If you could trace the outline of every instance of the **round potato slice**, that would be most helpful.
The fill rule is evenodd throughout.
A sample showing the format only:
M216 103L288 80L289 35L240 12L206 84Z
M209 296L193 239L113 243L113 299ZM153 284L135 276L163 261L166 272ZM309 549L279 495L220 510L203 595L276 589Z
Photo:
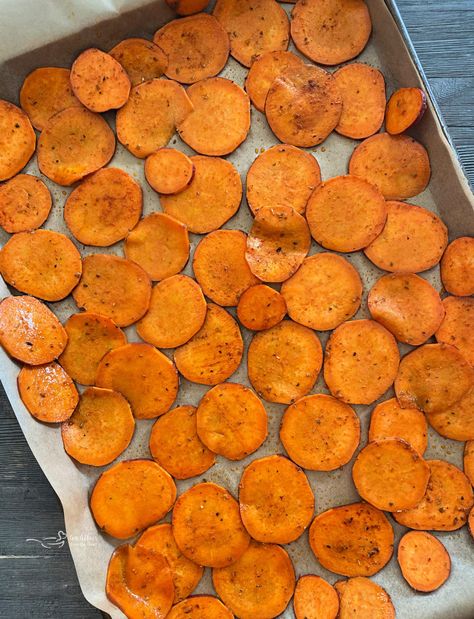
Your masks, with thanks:
M444 299L442 303L444 308L445 314L444 319L435 334L436 340L440 343L444 343L453 345L458 348L468 362L474 367L474 298L462 298L450 296Z
M115 135L107 123L101 116L81 107L70 107L56 114L47 122L38 140L38 165L41 172L51 180L61 185L69 186L106 165L113 156L115 149Z
M458 402L470 389L474 384L474 371L458 350L452 346L444 344L427 344L412 351L402 359L395 382L395 392L401 408L418 408L428 414L444 411Z
M179 15L183 15L184 16L196 13L202 11L206 8L209 3L209 0L165 0L168 5L172 9Z
M70 376L57 363L53 362L45 365L31 367L24 366L18 376L17 380L19 395L31 415L40 421L50 423L56 423L65 421L70 418L79 400L79 395Z
M397 559L403 576L410 586L417 591L430 592L439 588L448 579L451 569L451 562L449 554L441 542L431 534L420 531L410 531L403 536L399 542Z
M451 294L458 296L469 296L474 294L474 237L460 237L449 244L441 260L441 279L446 290Z
M463 462L464 472L474 487L474 440L468 440L465 445Z
M335 573L347 576L370 576L381 570L389 561L393 553L394 534L393 529L389 521L383 513L369 504L363 502L359 502L330 509L316 516L310 528L309 535L310 546L317 559L323 567Z
M289 144L300 147L313 147L324 141L332 131L338 125L342 110L342 99L334 77L323 69L313 65L303 65L298 68L291 68L279 75L274 81L268 92L265 104L265 114L271 129L278 139Z
M39 228L46 220L50 212L52 204L51 192L40 178L27 174L18 174L12 179L0 186L0 226L10 234L29 231Z
M390 332L376 322L369 320L357 320L341 324L331 335L327 344L325 354L324 377L331 394L349 404L370 404L382 396L393 383L396 377L399 364L399 352L395 339Z
M450 406L442 409L434 413L428 413L427 418L430 425L443 437L459 441L474 440L474 384L462 398Z
M122 394L130 403L135 419L149 419L157 417L168 411L176 398L178 390L178 378L175 366L165 355L149 344L137 343L131 343L112 350L102 359L98 367L96 378L96 386L108 389L112 389Z
M207 305L201 289L194 280L184 275L175 275L160 282L153 288L148 312L136 325L138 335L147 342L159 348L175 348L184 344L200 330L203 325L207 310Z
M162 148L147 157L145 164L145 175L148 182L153 189L159 193L166 194L175 194L180 192L186 188L191 181L194 174L194 165L191 159L181 151L170 148Z
M247 361L248 365L248 375L251 383L259 396L270 402L289 404L310 392L316 381L322 366L322 350L320 342L315 333L309 329L290 320L285 320L270 329L256 334L249 345Z
M205 394L198 405L196 420L197 424L197 432L200 439L210 450L231 460L241 460L258 449L263 443L267 436L267 413L262 403L253 391L241 384L229 383L224 383L214 387Z
M396 273L382 276L372 287L368 296L368 307L372 318L381 324L393 334L398 341L412 345L419 345L424 343L437 331L443 320L445 311L439 294L431 284L416 274L408 273Z
M125 238L129 231L133 229L139 221L142 210L142 191L140 185L126 172L118 168L106 168L98 171L83 181L68 197L64 206L64 219L73 236L82 244L104 247L109 246Z
M340 252L352 252L362 249L371 243L382 231L387 217L387 213L385 201L378 188L363 179L348 175L333 178L318 186L307 203L306 216L311 233L316 242L328 249Z
M297 583L294 595L293 605L296 619L336 619L339 608L339 599L335 590L329 583L319 576L313 575L305 575L300 577Z
M296 322L313 329L322 331L334 329L343 322L349 319L356 313L360 306L362 294L362 282L356 269L344 258L333 253L323 252L306 258L296 273L282 284L281 293L285 300L289 316Z
M242 184L239 173L230 162L220 158L212 157L195 156L190 158L194 166L194 175L189 185L177 195L161 195L160 200L163 210L187 226L190 232L201 234L207 233L218 229L238 211L242 197Z
M420 503L413 509L394 513L393 516L398 523L409 528L419 530L452 531L461 528L467 521L469 512L474 503L473 489L466 475L453 464L440 460L431 460L427 462L430 468L431 474L426 493Z
M250 67L254 59L261 54L268 51L286 50L289 42L289 20L284 10L272 0L218 0L214 9L214 15L228 33L230 38L230 53L238 61L246 67Z
M129 404L121 394L112 390L90 387L81 394L78 406L66 422L61 425L61 432L64 448L68 455L83 464L94 466L103 466L110 463L118 457L129 445L134 433L135 423Z
M162 49L168 58L168 65L165 71L166 77L185 84L191 84L218 74L225 66L229 55L230 45L227 33L216 18L206 13L201 13L194 15L174 20L167 23L154 34L154 43Z
M393 136L387 133L380 133L364 140L353 152L349 165L349 172L377 186L387 200L403 200L421 193L427 186L430 179L431 171L428 154L425 147L409 136L403 135Z
M369 38L372 26L369 12L364 0L307 0L295 6L292 13L291 30L291 36L298 50L318 64L335 65L345 62L359 55L365 47Z
M34 297L26 296L10 296L3 299L0 303L0 344L11 357L30 365L39 365L49 363L58 357L63 351L66 345L68 336L60 322L49 308Z
M351 619L355 617L362 619L371 619L376 617L382 619L395 619L396 613L390 597L382 587L369 579L364 577L355 577L348 580L335 583L335 587L340 599L339 619Z
M168 412L155 422L151 431L149 444L152 457L156 461L176 479L186 479L202 474L215 464L215 454L206 447L197 434L196 419L196 408L192 406L180 406Z
M187 558L200 565L215 567L223 567L234 564L249 546L249 537L242 523L237 502L226 489L213 483L199 483L181 494L174 507L172 520L173 532L178 547Z
M219 306L209 303L205 320L200 330L185 344L175 350L174 359L179 372L189 381L207 385L215 385L228 379L236 370L240 364L243 353L243 340L237 323L232 316Z
M427 448L427 432L428 428L425 416L422 412L415 408L401 408L396 398L392 398L377 405L373 410L371 415L369 433L368 437L370 441L379 441L388 438L398 438L402 439L408 443L422 456Z
M166 71L168 64L168 60L167 56L163 50L152 42L141 38L129 38L123 40L111 49L109 53L123 68L126 72L133 86L152 79L161 77Z
M235 615L242 619L252 619L256 617L260 619L271 619L278 616L284 611L292 597L295 586L295 574L292 562L286 551L281 546L270 544L260 544L251 540L249 547L236 563L228 567L213 570L212 575L214 587L219 596Z
M286 451L291 459L304 469L325 471L334 470L348 463L359 445L360 437L360 422L356 414L350 406L330 396L322 394L316 394L301 398L287 409L283 416L280 429L280 438Z
M189 598L174 606L167 616L167 619L188 619L192 616L192 619L233 619L234 615L217 597L202 595L197 595Z
M190 86L187 93L195 109L177 125L178 132L182 140L198 153L211 156L221 156L229 154L244 142L250 129L250 101L248 96L242 88L232 81L224 78L216 77L200 81Z
M282 321L287 311L285 299L278 291L268 286L262 284L258 284L247 289L240 297L237 307L237 316L242 325L248 329L258 331L269 329Z
M441 220L433 213L421 207L402 202L386 201L387 217L385 225L380 235L368 246L364 250L365 255L377 266L385 271L396 272L420 272L430 269L439 262L447 244L448 238L447 228Z
M7 101L0 99L0 181L6 180L14 176L23 169L35 152L36 140L36 136L32 126L28 117L21 109Z
M81 256L73 243L63 234L49 230L37 230L30 232L23 232L13 235L0 251L0 272L6 282L20 291L47 301L58 301L66 297L76 286L81 276L82 270Z
M190 245L186 226L167 214L153 212L142 219L126 238L124 250L126 257L140 266L154 282L163 280L179 273L185 266L189 258Z
M87 311L107 316L119 326L124 327L134 323L144 315L149 307L151 292L151 285L149 277L143 269L132 261L114 255L98 254L87 255L83 260L82 278L73 293L73 297L78 307Z
M224 306L237 306L240 296L249 288L259 282L250 269L245 258L247 243L247 235L239 230L219 230L210 233L201 240L196 248L193 259L193 268L195 276L205 295L218 304Z
M246 186L247 203L254 214L263 207L270 205L274 207L292 207L300 214L304 214L308 200L312 192L321 181L320 167L314 156L307 152L290 145L283 144L274 146L258 156L248 170Z
M255 460L244 469L239 486L239 500L241 517L245 527L253 539L261 542L287 544L299 538L310 523L314 513L314 496L305 473L286 457L273 455Z
M171 510L176 498L176 486L171 476L154 461L145 459L138 459L119 462L100 475L94 487L90 500L90 506L92 514L99 528L107 534L119 539L127 539L164 517Z

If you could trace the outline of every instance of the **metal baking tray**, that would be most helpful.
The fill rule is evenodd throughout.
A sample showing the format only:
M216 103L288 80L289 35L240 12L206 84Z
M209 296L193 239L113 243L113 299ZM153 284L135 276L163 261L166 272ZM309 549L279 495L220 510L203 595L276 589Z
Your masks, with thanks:
M395 4L392 0L367 0L373 23L373 33L367 47L358 59L381 69L386 79L388 95L399 86L421 86L427 94L428 108L422 122L410 133L427 147L432 163L432 178L427 190L410 201L438 212L449 227L450 240L461 235L474 235L474 200L428 84ZM104 585L108 560L117 541L101 534L94 524L88 506L89 491L102 470L76 464L63 451L59 428L39 423L29 415L18 396L16 384L17 365L0 350L1 379L20 425L32 451L63 505L68 541L83 593L89 602L115 619L125 617L105 596ZM0 50L0 97L16 102L23 78L38 65L69 66L81 50L93 46L108 50L122 39L131 36L151 37L156 29L173 17L163 1L136 0L96 2L110 8L106 18L82 19L81 11L92 10L89 2L68 2L68 7L53 5L64 10L63 20L67 25L67 34L59 38L49 29L43 43L15 57L6 58L5 47ZM453 564L450 578L441 589L429 595L416 594L401 577L395 558L374 578L392 597L399 619L469 619L474 617L474 577L473 544L465 527L455 533L436 533L450 552ZM236 496L242 468L255 457L284 452L277 435L284 406L265 403L269 416L269 437L257 453L237 464L218 457L216 465L201 477L177 483L180 492L205 478L226 486ZM308 472L308 477L315 493L316 513L357 500L349 465L330 473ZM246 171L258 152L278 142L260 112L252 109L252 126L247 141L229 157L245 181ZM312 151L320 163L323 179L346 173L348 160L357 143L334 133L321 145ZM334 583L338 577L322 568L311 553L306 532L300 539L286 547L294 562L297 575L316 573ZM135 158L119 145L111 165L124 168L141 182L144 192L144 214L160 209L158 196L144 182L142 161ZM430 429L426 458L442 458L462 467L462 443L442 439ZM360 271L364 284L364 299L356 318L367 317L366 296L372 284L382 273L359 252L347 257ZM54 207L45 227L68 233L62 218L62 208L69 189L56 186L47 179L43 179L53 192ZM132 443L120 459L148 456L148 437L153 421L139 421ZM177 404L196 404L207 388L182 379ZM238 214L223 227L248 230L252 218L244 202ZM247 71L231 58L222 75L242 85ZM69 298L51 305L62 321L78 309ZM369 414L373 406L357 406L362 432L361 448L366 442ZM78 246L83 255L105 251L122 254L120 243L107 249ZM248 383L245 357L231 381ZM213 592L208 568L196 592ZM422 275L440 289L439 272L436 268ZM189 154L190 149L175 136L171 143ZM8 39L15 27L4 20L2 24ZM313 392L328 392L320 377ZM26 171L39 174L34 160L27 165ZM7 287L0 281L0 297L10 294ZM404 530L393 521L397 541ZM127 330L130 341L138 339L132 326ZM291 603L281 617L293 617ZM200 237L191 234L192 252ZM76 22L82 25L80 31L71 33ZM246 345L252 335L243 329ZM0 243L4 243L9 236L1 232ZM184 272L192 275L191 260ZM311 254L322 250L313 243ZM327 336L321 333L320 338L324 346ZM113 126L113 114L106 117ZM293 5L282 5L290 12ZM401 354L409 348L400 346ZM382 399L393 396L389 391Z

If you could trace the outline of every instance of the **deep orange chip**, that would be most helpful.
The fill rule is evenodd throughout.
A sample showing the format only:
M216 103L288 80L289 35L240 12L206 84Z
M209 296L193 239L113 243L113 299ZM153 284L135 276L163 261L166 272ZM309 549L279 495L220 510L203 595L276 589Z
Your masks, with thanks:
M258 284L247 289L240 297L237 308L237 316L242 325L248 329L258 331L269 329L283 320L287 310L284 297L276 290L264 284Z
M209 3L209 0L165 0L169 7L175 11L178 15L182 15L184 16L196 13L202 11L206 8Z
M444 286L449 293L458 296L469 296L474 294L474 237L461 237L454 240L447 248L441 260L441 278Z
M0 181L6 180L14 176L23 169L35 152L36 140L36 136L32 126L28 117L21 109L5 100L0 100Z
M474 507L470 510L468 518L468 528L471 535L474 539Z
M463 461L463 466L465 475L467 476L473 486L474 486L474 440L468 440L465 445Z
M364 577L355 577L345 581L336 582L334 586L340 598L339 619L352 619L355 617L362 619L371 619L376 617L382 619L395 619L396 613L390 597L382 587L369 579Z
M387 132L391 134L399 134L404 132L418 122L422 117L427 107L427 100L423 91L419 88L400 88L393 93L388 102L386 112L385 123Z
M319 576L315 575L305 575L300 577L297 583L294 595L293 605L296 619L336 619L339 608L339 599L335 590L329 583Z
M451 296L445 298L442 303L445 311L444 319L435 334L436 340L441 343L451 344L458 348L468 362L474 367L474 298L462 298Z
M147 157L145 164L145 175L148 182L153 189L159 193L164 194L175 194L180 192L186 188L191 181L194 174L194 165L191 159L182 152L176 149L168 148L162 148Z
M427 448L427 432L428 428L425 416L421 411L415 408L401 408L396 398L392 398L379 404L373 409L370 420L370 424L368 437L369 441L376 441L394 437L402 439L408 443L422 456Z
M188 619L192 616L192 619L233 619L234 616L230 610L216 597L204 595L197 595L189 598L174 606L167 617L169 619Z
M427 418L430 425L442 436L449 439L461 441L474 440L474 385L457 401L453 404L434 413L428 413Z
M168 58L164 51L157 45L150 41L140 38L128 38L120 42L108 52L123 68L126 72L133 86L152 79L161 77L166 71L168 64Z
M408 583L415 591L428 592L434 591L444 584L450 575L451 567L451 562L449 554L441 542L431 534L420 531L410 531L403 536L399 542L397 559L403 576Z
M50 212L52 204L51 192L40 178L27 174L18 174L12 179L0 186L0 225L9 234L30 231L39 228L46 220Z

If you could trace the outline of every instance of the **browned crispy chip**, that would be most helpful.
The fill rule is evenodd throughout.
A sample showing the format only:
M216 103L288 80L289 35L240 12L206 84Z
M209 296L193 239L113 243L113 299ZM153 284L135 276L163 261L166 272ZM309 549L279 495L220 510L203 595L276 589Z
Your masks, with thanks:
M371 415L369 431L369 441L375 441L382 440L386 438L395 437L402 439L408 443L422 456L427 448L427 422L424 414L416 408L401 408L396 398L392 398L377 405L373 410Z
M110 50L109 54L120 64L126 72L133 86L152 79L161 77L166 71L168 64L168 58L164 51L157 45L150 41L140 38L128 38L120 42Z
M436 340L441 343L451 344L458 348L469 363L474 367L474 298L462 298L451 296L444 298L443 303L445 314L444 319L435 334Z
M474 237L466 237L456 238L447 248L441 261L441 277L443 284L448 292L457 296L469 296L474 294Z
M403 536L399 542L397 559L403 576L410 586L417 591L428 592L436 590L448 579L451 569L451 562L449 554L441 542L431 534L420 531L410 531Z
M358 577L343 581L336 582L334 586L339 596L340 607L338 619L352 619L356 617L367 619L371 619L377 617L381 619L395 619L395 609L390 597L382 587L369 579L364 577Z
M191 159L182 152L176 149L168 148L162 148L147 157L145 164L145 175L148 182L155 191L164 194L175 194L184 190L190 183L194 174L194 165Z
M447 407L433 413L427 413L427 418L429 423L440 435L453 440L463 441L468 440L474 440L474 384L461 399Z
M32 126L28 117L21 109L7 101L0 99L0 181L6 180L14 176L23 169L35 152L36 140L36 136Z
M27 174L18 174L12 179L0 186L0 224L7 233L14 233L30 231L38 228L45 222L50 212L52 204L51 192L40 178Z
M294 595L293 605L296 619L336 619L339 608L339 599L335 590L329 583L319 576L309 574L300 577L297 583Z
M197 595L189 598L174 606L167 617L167 619L233 619L234 616L230 610L219 600L216 597L204 595Z
M276 290L268 286L261 284L248 288L240 297L237 308L237 316L242 325L248 329L259 331L268 329L276 325L283 320L287 310L284 297Z

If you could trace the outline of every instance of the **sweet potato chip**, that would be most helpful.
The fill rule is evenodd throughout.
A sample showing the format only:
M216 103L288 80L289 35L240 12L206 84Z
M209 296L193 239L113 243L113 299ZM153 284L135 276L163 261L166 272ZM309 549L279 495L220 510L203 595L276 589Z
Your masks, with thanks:
M252 541L247 550L233 566L213 570L212 575L214 588L219 596L235 615L242 619L252 619L259 617L270 619L279 615L284 611L292 597L295 586L295 574L292 562L288 554L282 547L272 544L262 544Z
M231 153L245 140L250 129L250 101L248 96L242 88L229 79L214 77L195 83L188 88L187 93L194 108L192 112L177 124L178 132L182 140L198 153L211 156L223 156Z
M470 510L468 518L468 528L471 535L474 539L474 507Z
M218 0L214 9L214 15L228 33L230 38L230 52L234 58L246 67L250 67L254 59L261 54L268 51L286 50L289 42L289 21L285 11L272 0Z
M139 220L142 210L142 191L140 185L126 172L118 168L106 168L98 171L83 181L68 197L64 206L64 219L73 236L82 244L104 247L112 245L125 238L129 231L135 227Z
M239 173L231 163L223 159L214 157L195 156L190 158L194 166L194 176L188 187L178 194L174 195L161 195L160 200L163 210L187 226L190 232L201 234L207 233L218 229L238 211L242 197L242 184Z
M228 382L216 386L210 390L202 397L197 410L197 432L201 440L210 450L231 460L241 460L258 449L263 443L267 436L267 413L261 401L249 388L243 385Z
M138 335L147 342L159 348L175 348L184 344L200 330L204 322L207 310L207 305L202 291L194 280L184 275L175 275L160 282L153 288L149 309L147 313L136 325Z
M25 365L20 372L17 381L19 394L24 404L32 416L40 421L50 423L63 422L71 416L79 400L79 395L70 376L57 363L53 362L45 365L31 367Z
M369 320L357 320L344 323L337 328L331 335L326 346L324 372L324 378L332 395L350 404L370 404L383 395L396 379L399 362L399 352L395 339L390 332L376 322Z
M21 292L49 301L57 301L66 297L77 284L81 276L82 268L81 256L73 243L62 233L42 229L29 232L21 232L13 235L0 251L0 272L6 282Z
M197 246L193 258L193 266L194 274L205 295L214 302L223 306L237 306L240 296L249 288L259 282L250 269L245 258L247 243L247 236L244 232L237 230L217 230L204 237Z
M151 292L151 285L149 277L143 269L132 261L114 255L98 254L90 254L83 259L83 267L82 278L73 293L73 297L78 307L92 313L96 313L110 317L119 327L124 327L134 323L144 315L149 307Z
M184 120L193 110L193 105L183 87L175 81L163 79L153 79L133 87L127 102L116 114L116 128L118 140L135 156L143 159L160 148L165 147L168 143L175 131L176 126Z
M398 523L409 528L420 530L451 531L461 528L467 521L469 511L474 503L473 489L468 479L462 471L452 464L441 460L431 460L427 462L430 468L431 474L426 493L421 502L413 509L394 513L393 516Z
M230 47L228 34L214 16L205 13L198 14L171 21L160 28L154 35L154 43L160 47L168 57L168 64L165 74L169 78L185 84L191 84L217 75L225 67L229 54Z
M308 393L313 388L322 366L322 349L319 339L313 331L290 320L285 320L270 329L260 332L255 335L248 348L248 375L251 383L258 395L268 401L289 404Z
M359 309L362 295L362 283L358 272L345 258L329 252L324 252L307 257L294 275L283 283L281 293L285 300L289 315L292 320L310 328L321 331L333 329L346 320L350 319Z
M165 0L168 5L172 9L179 15L183 15L184 16L196 13L202 11L206 8L209 3L209 0Z
M441 542L431 534L420 531L410 531L403 536L399 542L397 559L403 576L410 586L417 591L426 592L434 591L444 584L450 575L451 567L451 562L449 554Z
M459 441L474 440L474 384L462 398L450 406L433 413L428 413L427 418L430 425L443 437Z
M369 431L369 441L377 441L394 437L402 439L408 443L422 456L427 448L427 422L424 414L416 408L401 408L396 398L392 398L377 405L373 410L371 415Z
M465 475L467 476L473 486L474 486L474 440L468 440L465 445L463 461L463 466Z
M367 578L361 577L357 577L335 583L335 588L338 593L340 599L340 603L338 619L372 619L376 617L379 619L395 619L396 613L390 597L384 589L374 582Z
M186 379L199 384L214 385L225 381L234 373L240 364L243 353L243 341L238 324L231 315L222 308L213 304L209 304L204 324L198 332L185 344L176 349L174 355L174 360L179 371Z
M131 406L135 419L149 419L157 417L168 411L175 400L178 390L178 378L175 366L165 355L149 344L137 343L131 343L112 350L101 360L97 370L96 381L97 386L118 391L127 399Z
M69 186L106 165L113 156L115 149L115 135L107 123L101 116L81 107L72 107L55 114L46 124L38 140L38 165L41 172L51 180L61 185Z
M51 192L40 178L27 174L18 174L12 179L0 186L0 225L7 232L11 234L21 232L30 231L39 228L46 220L50 212L52 204Z
M36 140L36 136L32 126L28 117L21 109L7 101L0 99L0 181L6 180L14 176L23 169L35 152Z
M474 367L474 298L462 298L451 296L444 298L443 303L445 314L444 319L435 334L436 340L441 343L451 344L458 348L468 362Z
M174 507L172 520L173 534L180 550L187 558L200 565L215 567L223 567L234 564L249 546L249 537L242 523L237 502L226 489L213 483L199 483L181 494Z
M319 576L315 575L305 575L300 577L297 583L294 595L293 605L296 619L336 619L339 608L339 599L335 590L329 583Z
M153 189L159 193L166 194L175 194L180 192L186 188L191 181L194 174L194 165L191 159L185 154L177 149L167 148L162 148L147 157L145 164L145 175L148 182Z
M419 88L401 88L393 93L387 105L385 123L387 132L391 134L399 134L404 132L418 122L422 117L427 107L427 100L423 91Z
M451 294L458 296L469 296L474 294L474 237L460 237L451 242L447 248L441 260L441 279L446 290Z
M81 394L78 406L70 418L62 424L61 433L65 451L73 458L83 464L95 466L103 466L110 463L120 455L129 445L134 433L135 423L129 404L121 394L113 390L90 387Z
M196 408L192 406L180 406L170 411L158 419L154 424L151 432L149 445L152 457L156 461L176 479L186 479L200 475L209 469L215 462L215 454L208 449L201 441L197 433L196 422Z
M67 334L59 321L50 309L34 297L26 296L10 296L3 299L0 303L0 343L7 353L14 358L30 365L39 365L49 363L58 357L63 351L67 342Z
M167 56L163 50L152 42L141 38L130 38L123 40L111 49L109 53L123 68L129 77L132 86L160 77L165 73L168 65L168 60Z
M287 310L284 297L276 290L268 286L261 284L248 288L240 297L237 308L237 317L244 327L255 331L266 330L276 325L283 320Z
M232 619L235 617L228 608L219 600L216 597L204 595L197 595L189 598L174 606L167 617L169 619Z
M293 461L304 469L324 471L334 470L348 463L352 457L360 442L360 422L356 414L350 406L328 395L316 394L301 398L287 409L283 416L280 429L280 439L289 456Z
M270 205L274 207L292 207L299 213L303 215L309 198L312 192L321 181L320 167L314 156L307 152L290 145L283 144L274 146L258 156L247 172L246 192L248 204L254 214L261 208Z
M99 528L105 533L119 539L126 539L135 535L140 531L161 519L171 510L176 498L176 487L171 476L154 461L145 459L138 459L119 462L100 475L94 487L90 500L90 507L94 518Z
M316 242L328 249L340 252L352 252L362 249L371 243L382 232L387 216L387 211L385 201L379 190L369 182L351 175L345 175L332 178L318 186L307 203L306 216L311 233Z

